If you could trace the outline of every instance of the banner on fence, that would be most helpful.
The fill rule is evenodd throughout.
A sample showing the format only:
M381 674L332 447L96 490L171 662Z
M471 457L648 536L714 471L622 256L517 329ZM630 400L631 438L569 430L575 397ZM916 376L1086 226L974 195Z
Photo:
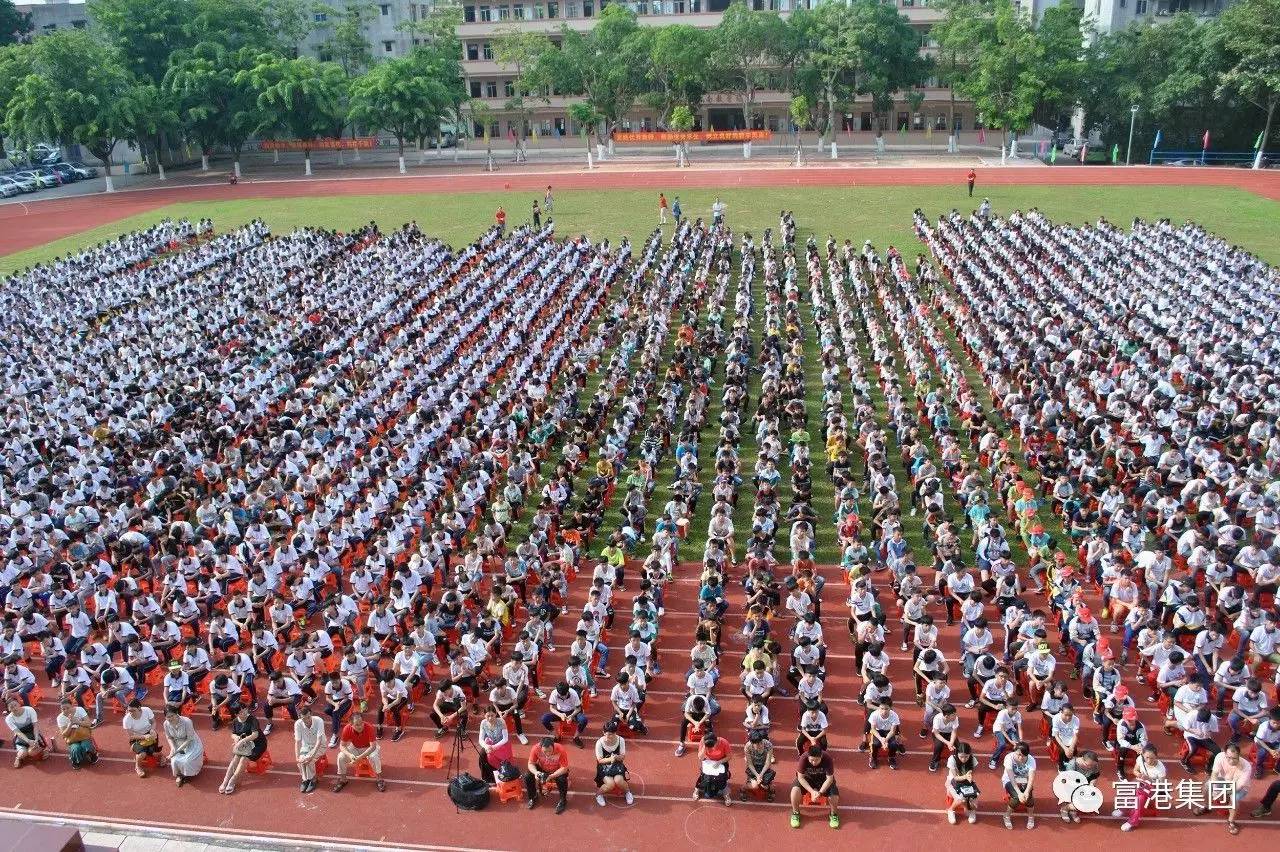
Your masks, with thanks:
M685 142L743 142L767 140L771 138L771 132L767 130L734 130L716 131L692 131L688 132L668 131L630 132L615 131L611 137L615 143L641 142L662 142L666 143Z
M378 147L378 137L358 137L356 138L321 138L309 140L263 140L260 144L261 149L265 151L286 151L356 149L372 149Z

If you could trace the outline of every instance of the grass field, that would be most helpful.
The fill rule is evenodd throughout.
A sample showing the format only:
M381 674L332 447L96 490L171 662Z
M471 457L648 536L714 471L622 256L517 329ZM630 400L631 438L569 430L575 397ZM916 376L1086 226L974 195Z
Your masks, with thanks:
M1093 222L1099 215L1126 227L1133 217L1195 220L1274 263L1280 262L1280 204L1237 189L1193 187L1088 187L980 186L972 205L962 186L931 186L806 189L697 190L680 193L686 215L706 215L717 194L726 204L731 226L755 232L777 225L779 210L792 209L802 237L812 232L860 241L870 239L881 249L892 242L910 256L916 250L909 226L913 210L919 207L932 216L952 208L969 209L986 194L998 211L1035 207L1059 222ZM499 204L505 205L511 224L528 219L533 193L504 192L448 195L433 194L243 200L176 204L0 259L0 275L164 218L212 218L219 232L260 216L279 234L298 226L346 229L375 219L386 230L415 218L425 232L437 235L454 245L465 244L490 223ZM628 236L638 245L656 224L657 194L643 190L564 191L556 196L555 217L561 234L585 233L594 238Z
M1123 227L1134 217L1194 220L1273 263L1280 263L1280 204L1241 190L1217 188L1138 187L1134 188L999 186L982 189L971 202L962 186L930 186L811 189L692 190L679 195L686 215L706 217L716 196L727 204L729 221L736 231L758 232L777 226L779 210L788 209L795 213L801 242L811 233L861 242L869 238L881 251L894 244L909 258L920 249L909 226L917 206L933 216L954 207L967 211L985 194L998 212L1036 207L1057 221L1083 223L1104 217ZM511 224L527 219L534 194L507 192L442 195L434 194L245 200L176 204L1 259L0 274L165 218L211 218L220 232L261 216L277 234L302 226L347 229L375 219L386 231L414 218L426 233L438 235L454 246L465 244L491 223L498 205L506 207ZM656 193L607 189L599 192L569 191L556 194L555 217L561 235L585 233L594 238L629 236L638 249L656 223ZM820 385L816 344L811 326L806 333L806 373L811 417L820 420ZM682 558L699 559L710 504L707 500L693 520L690 539L682 548ZM817 524L817 556L820 562L838 562L839 552L831 525ZM826 476L814 476L814 505L822 519L834 508L832 484ZM667 467L659 473L659 487L651 509L666 501L674 475ZM907 536L918 553L924 549L919 518L905 518ZM740 451L745 462L755 462L754 436L747 429ZM750 502L745 502L735 514L735 523L750 530ZM882 424L887 420L887 407L877 388L872 397ZM956 348L973 387L982 389L982 382ZM714 448L713 429L702 435L701 450L709 454ZM713 392L709 420L714 422L719 413L719 392ZM621 519L615 504L606 520L606 528L615 528ZM752 286L758 305L764 294L758 277ZM900 482L910 480L894 458L893 465ZM754 342L760 342L759 316L751 329ZM758 392L758 376L753 375L749 389L753 399ZM991 415L990 399L980 390L985 410ZM720 362L713 380L718 385L724 370ZM943 328L946 339L955 347L952 330ZM593 392L598 375L592 376L587 393ZM710 489L709 471L704 471L704 488ZM863 361L870 363L864 340Z

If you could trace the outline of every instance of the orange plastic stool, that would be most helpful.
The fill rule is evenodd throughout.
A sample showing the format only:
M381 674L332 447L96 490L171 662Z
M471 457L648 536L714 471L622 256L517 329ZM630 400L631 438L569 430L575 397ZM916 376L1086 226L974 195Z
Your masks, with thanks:
M353 775L358 778L375 778L377 776L367 758L363 758L356 762L353 768Z
M421 747L419 764L420 768L443 768L444 764L444 756L442 747L440 742L433 740L426 740Z
M803 796L802 803L803 806L813 806L824 807L828 805L828 799L826 795L818 796L816 800L806 791Z
M248 762L246 769L250 774L255 774L260 775L265 774L273 767L273 761L269 751L264 752L260 758L256 760Z
M329 768L329 763L326 755L323 754L318 757L314 763L314 770L317 778L322 777Z
M497 795L500 802L517 801L521 800L524 795L524 783L520 780L514 780L510 781L501 781L493 788Z

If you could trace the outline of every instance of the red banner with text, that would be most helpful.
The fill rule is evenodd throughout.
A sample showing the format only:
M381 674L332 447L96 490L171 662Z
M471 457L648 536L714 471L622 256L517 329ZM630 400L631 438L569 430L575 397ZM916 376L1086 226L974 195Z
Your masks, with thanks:
M355 138L320 138L309 140L263 140L260 144L261 149L265 151L291 151L314 150L357 149L372 149L377 147L378 143L377 137L359 137Z
M630 132L615 131L612 136L613 142L622 143L662 142L666 143L685 142L742 142L767 140L771 138L771 132L767 130L733 130L713 131L692 131L688 132L670 131Z

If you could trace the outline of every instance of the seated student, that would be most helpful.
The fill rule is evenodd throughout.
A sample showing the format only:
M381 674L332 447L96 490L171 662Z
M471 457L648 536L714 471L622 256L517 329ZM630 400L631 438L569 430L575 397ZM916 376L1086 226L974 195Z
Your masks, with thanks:
M753 730L749 732L744 750L745 782L739 793L740 800L747 800L749 790L764 790L767 801L773 802L775 797L773 786L777 773L771 768L774 761L773 746L764 730Z
M1100 777L1101 768L1097 753L1087 749L1066 763L1065 770L1078 772L1085 778L1088 783L1092 784ZM1080 813L1073 803L1069 802L1060 807L1060 815L1063 821L1079 823L1081 820Z
M700 769L693 796L695 801L703 798L722 799L726 807L731 804L729 784L730 776L729 764L731 749L729 741L708 729L699 748Z
M558 723L571 722L576 726L572 742L580 748L584 747L581 737L588 723L588 717L582 710L581 696L564 681L560 681L548 696L549 710L539 719L546 729L554 732Z
M1030 753L1030 745L1020 741L1004 759L1002 780L1007 802L1003 822L1007 829L1013 829L1012 816L1015 807L1024 807L1027 814L1027 829L1034 829L1036 824L1034 812L1035 803L1034 794L1034 787L1036 760Z
M39 730L37 713L34 707L22 703L17 696L8 698L7 704L8 712L5 718L6 725L13 734L15 753L13 764L14 769L20 768L27 762L41 760L52 747Z
M887 755L890 769L898 769L897 755L905 753L906 749L900 738L900 719L893 707L892 698L885 698L880 703L875 712L870 715L867 722L867 734L870 750L869 767L875 770L879 766L878 755L881 751Z
M374 727L365 723L363 713L353 712L348 723L343 727L339 736L339 750L337 764L337 778L332 789L334 793L340 792L347 786L350 772L360 761L365 760L375 775L375 787L380 792L386 792L386 783L382 776L382 764L379 745Z
M947 809L947 821L954 825L957 821L956 810L962 807L967 811L967 820L969 824L976 824L978 815L977 802L979 790L973 777L977 762L971 746L966 742L958 742L947 760L947 776L944 785L950 799Z
M530 751L524 780L526 789L528 808L533 809L541 797L544 786L549 782L554 784L559 795L555 810L555 814L562 814L567 808L567 802L569 763L567 750L552 736L544 736Z
M795 780L790 793L791 807L790 824L792 828L799 828L801 824L800 808L806 793L815 801L826 796L829 809L829 824L832 829L839 829L841 820L838 813L839 793L834 773L834 763L830 753L816 745L812 745L800 756Z
M625 765L626 741L617 734L617 723L612 719L604 722L603 735L596 741L595 754L597 767L595 780L597 788L596 803L602 807L606 804L605 795L615 790L623 791L625 801L629 805L634 803L634 796L630 788L627 770Z
M88 712L81 706L74 704L70 698L64 697L60 702L60 712L56 721L59 734L67 745L69 761L74 769L80 769L96 763L99 757L93 740L91 722Z

